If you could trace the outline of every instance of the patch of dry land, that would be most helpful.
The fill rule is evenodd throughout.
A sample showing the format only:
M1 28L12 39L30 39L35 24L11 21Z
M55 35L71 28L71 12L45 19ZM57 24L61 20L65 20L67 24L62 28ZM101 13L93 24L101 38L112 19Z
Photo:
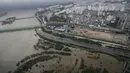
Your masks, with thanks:
M39 39L38 43L35 45L34 46L35 50L39 52L40 53L33 54L29 56L26 57L16 64L17 65L17 69L12 73L119 73L121 72L123 68L124 62L119 61L113 57L105 54L99 53L95 53L89 52L84 48L82 48L74 46L72 47L68 46L58 43L54 43L43 39Z
M118 42L126 44L127 42L127 36L123 34L109 33L99 31L95 31L88 28L81 26L79 26L75 28L74 31L79 35L80 35L92 38L101 39L105 40L110 41Z

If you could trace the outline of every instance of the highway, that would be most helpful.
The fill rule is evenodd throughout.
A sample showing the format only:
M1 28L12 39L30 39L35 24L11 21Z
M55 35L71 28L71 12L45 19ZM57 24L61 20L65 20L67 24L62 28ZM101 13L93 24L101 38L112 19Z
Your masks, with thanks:
M107 54L114 56L122 56L130 58L130 51L129 50L119 49L105 47L101 47L93 44L89 44L82 42L76 41L68 38L64 38L59 36L55 36L52 34L46 33L44 30L44 33L42 29L37 29L35 30L36 32L39 36L39 37L49 40L53 41L58 42L69 45L74 45L82 47L89 49L89 51L98 52L104 53ZM46 24L42 23L41 25L43 25L43 28L46 30L44 27ZM47 25L52 23L52 24L56 22L51 22L49 23L47 23ZM65 24L64 22L58 22L56 23L61 23L59 24L64 23ZM36 18L39 18L37 15ZM41 22L43 21L38 21ZM66 23L66 25L67 24L69 23Z
M83 42L80 42L80 44L78 40L78 42L74 40L66 38L62 38L58 36L55 36L51 34L45 33L47 32L42 32L42 30L36 29L36 32L40 37L45 38L49 40L51 40L59 42L66 44L71 44L81 46L87 48L89 48L89 51L93 51L100 52L112 55L114 56L119 55L123 56L128 57L130 58L130 51L121 49L117 49L104 47L100 47L96 45L88 44L87 44ZM9 28L1 29L0 28L0 32L6 32L15 31L32 29L44 27L44 23L40 25L29 26L23 27L11 28L10 30ZM30 17L28 18L34 18L32 17L34 16ZM36 16L36 18L39 18L40 20L40 18ZM27 19L25 18L20 18L23 19ZM51 22L49 23L53 23L55 22ZM60 23L62 23L61 21Z
M60 42L64 44L70 45L74 45L83 47L89 49L89 51L98 52L104 53L115 56L120 56L129 57L130 59L130 51L121 49L117 49L104 47L96 46L98 45L89 44L82 42L76 41L68 38L58 37L60 36L55 36L51 34L49 34L45 32L44 32L40 29L36 29L36 33L42 38L53 41L58 42Z
M39 24L34 16L31 15L34 13L34 12L29 16L26 17L27 13L26 15L23 14L26 12L22 12L19 14L19 12L16 16L17 18L17 15L23 15L25 16L19 16L16 21L12 24L10 25L0 26L0 30L1 46L0 52L1 50L0 57L0 72L3 73L3 72L6 73L8 70L15 69L15 66L14 66L18 61L26 56L31 54L35 52L32 45L34 45L36 44L39 37L34 36L35 32L34 30L28 31L20 31L21 30L25 30L39 28L44 27L44 25ZM55 41L60 42L65 44L81 46L82 47L84 47L90 51L102 52L108 54L115 56L118 55L125 56L130 58L130 51L126 51L122 49L105 48L90 44L87 44L83 42L81 42L66 38L60 38L62 37L52 35L42 31L43 30L36 29L36 33L42 38L46 38L46 39ZM4 32L11 32L13 33L2 33ZM12 32L13 31L19 31L21 32ZM1 18L1 20L5 19L6 17L5 18ZM15 16L11 14L9 14L12 16ZM31 10L30 12L32 12ZM16 14L15 12L14 14ZM10 17L9 15L8 17Z

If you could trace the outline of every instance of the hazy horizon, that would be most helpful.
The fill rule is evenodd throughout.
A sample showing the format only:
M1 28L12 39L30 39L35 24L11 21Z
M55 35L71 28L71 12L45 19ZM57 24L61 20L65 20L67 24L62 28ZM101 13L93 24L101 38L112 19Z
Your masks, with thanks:
M63 0L65 1L57 0L2 0L4 1L0 1L0 11L12 10L19 9L26 9L33 8L42 7L55 4L64 3L72 2L72 0Z
M4 0L0 1L0 11L14 10L19 9L19 10L22 9L36 8L40 7L44 7L49 5L60 4L72 2L78 1L82 1L80 0ZM83 0L85 1L92 2L93 1L97 1L95 0Z

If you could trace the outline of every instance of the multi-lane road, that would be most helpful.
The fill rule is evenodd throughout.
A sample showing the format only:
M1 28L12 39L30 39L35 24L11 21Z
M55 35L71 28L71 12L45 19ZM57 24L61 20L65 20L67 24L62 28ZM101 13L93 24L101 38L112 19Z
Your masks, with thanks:
M102 47L95 45L82 42L81 42L67 38L64 38L59 36L55 36L52 34L51 34L44 32L40 29L36 29L36 33L42 38L54 41L64 43L62 44L67 44L72 45L70 44L75 45L87 48L88 50L89 48L89 51L101 52L104 53L115 56L120 56L129 57L130 59L130 51L129 50L119 49L112 48Z
M56 36L52 34L50 34L40 29L36 29L36 33L42 38L50 40L57 42L60 42L64 44L75 45L87 48L89 49L89 51L101 52L104 53L115 56L122 56L130 58L130 50L118 49L105 47L101 47L93 44L90 44L82 42L79 43L79 41L73 40L68 38L64 38L59 36ZM40 24L43 25L44 25L44 23ZM37 17L37 18L41 19L38 17ZM40 20L39 21L40 23ZM43 27L44 29L44 26Z

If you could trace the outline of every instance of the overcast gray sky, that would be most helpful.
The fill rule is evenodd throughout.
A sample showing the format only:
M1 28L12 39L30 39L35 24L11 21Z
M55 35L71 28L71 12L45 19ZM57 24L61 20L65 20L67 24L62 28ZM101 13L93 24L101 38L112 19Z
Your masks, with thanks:
M22 8L22 9L25 8L31 8L36 7L34 8L39 7L40 7L52 4L61 3L63 3L73 1L77 1L75 0L0 0L0 11L5 10L17 9Z
M0 0L0 5L16 5L14 4L18 5L21 4L19 5L26 4L39 3L48 3L52 2L50 3L55 2L62 2L75 1L73 0Z
M25 9L29 8L33 8L42 7L48 5L64 3L78 1L82 1L80 0L0 0L0 11L5 10L19 9L24 9L25 7ZM84 0L89 2L90 1L96 1L94 0Z

